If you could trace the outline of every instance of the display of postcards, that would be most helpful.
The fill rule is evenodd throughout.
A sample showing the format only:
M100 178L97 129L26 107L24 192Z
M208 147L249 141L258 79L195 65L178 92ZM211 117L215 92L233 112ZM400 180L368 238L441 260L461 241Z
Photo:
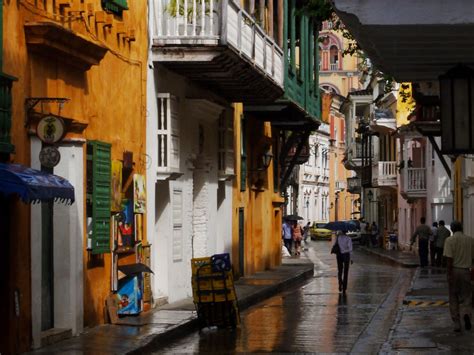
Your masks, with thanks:
M138 315L141 311L142 301L142 297L139 278L141 278L141 276L136 275L134 276L127 277L119 281L119 287L117 292L118 310L118 315Z

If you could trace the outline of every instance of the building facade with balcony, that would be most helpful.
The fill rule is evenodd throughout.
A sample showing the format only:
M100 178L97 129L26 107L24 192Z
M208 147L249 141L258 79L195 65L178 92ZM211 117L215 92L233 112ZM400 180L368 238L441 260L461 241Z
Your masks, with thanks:
M450 176L454 168L451 160L443 158L443 162L435 150L441 145L441 138L434 136L428 137L423 134L423 127L435 123L440 117L426 117L426 110L421 109L422 103L425 99L425 95L412 94L412 85L408 84L412 107L411 113L403 109L398 112L405 117L400 118L398 132L400 150L399 157L399 213L400 243L406 247L409 243L409 238L418 224L421 217L426 217L428 222L443 220L447 223L453 219L453 182ZM400 103L399 108L404 104Z
M347 128L346 126L347 147L345 153L344 163L345 167L353 171L347 182L352 184L351 190L358 190L360 194L360 216L370 223L376 222L383 232L395 229L396 218L397 184L396 139L392 136L396 129L396 121L395 116L397 99L393 92L385 93L382 79L376 75L369 74L366 78L364 89L351 92L340 109L345 113Z
M148 189L151 210L155 211L155 219L148 219L148 227L157 251L152 259L156 270L153 283L155 294L162 302L179 300L191 295L189 259L225 252L231 253L234 267L240 276L277 266L281 261L281 207L285 201L280 194L307 141L307 131L318 126L319 108L317 85L317 68L309 53L313 53L317 35L313 21L303 15L296 15L296 2L255 2L213 1L198 3L186 0L178 6L172 1L151 1L150 16L151 47L148 74L148 131L147 148L152 167L148 172Z
M330 205L329 196L330 173L329 168L330 149L329 134L330 133L329 124L325 123L326 119L322 116L323 122L317 131L312 134L309 139L310 155L307 162L300 167L299 180L299 203L301 215L305 220L305 222L329 222L329 215L328 210Z
M320 41L318 44L320 76L320 86L326 91L341 95L345 97L351 92L362 88L361 84L359 80L361 72L359 67L361 63L361 59L356 55L344 55L344 52L347 48L349 41L343 37L341 31L333 29L333 23L334 20L323 21L321 28L320 35Z
M395 10L389 1L358 1L336 0L334 3L336 11L376 67L385 73L393 76L398 82L410 82L416 89L412 96L415 102L403 119L414 113L417 122L403 122L406 126L402 131L399 164L401 168L400 185L402 194L399 200L399 240L406 245L421 216L426 216L428 223L444 218L447 223L453 218L463 221L465 233L473 235L474 231L469 216L464 213L474 204L471 194L465 192L473 190L470 183L472 170L468 168L472 163L466 150L459 154L455 165L451 165L446 153L450 149L442 145L447 142L445 138L439 139L444 134L452 134L453 129L441 130L440 122L435 116L436 109L443 97L439 84L439 78L446 73L457 63L469 64L473 61L472 53L468 49L472 39L459 40L460 31L473 26L472 12L467 1L456 1L441 12L437 2L418 2L402 1ZM429 43L439 40L440 33L445 40L442 49L430 47ZM454 197L452 209L447 190L451 190ZM428 66L425 60L427 56L435 59ZM391 8L391 16L386 16L387 8ZM422 203L426 188L426 205ZM407 156L412 153L419 156ZM410 9L408 16L405 9ZM426 17L426 12L433 15ZM449 114L444 118L449 120ZM406 205L404 201L411 201Z
M135 199L135 180L143 181L146 165L145 152L146 93L145 76L147 49L146 2L108 1L48 1L39 2L3 3L3 27L9 31L0 35L3 40L3 71L17 78L11 86L2 74L0 82L0 130L8 128L10 138L1 131L0 150L8 154L3 161L22 170L25 174L62 177L71 190L71 197L45 186L35 189L40 195L4 195L5 182L1 180L2 198L8 213L0 212L6 235L11 235L0 259L6 263L2 278L3 292L0 304L7 306L2 311L7 329L1 328L0 353L18 353L42 346L52 340L77 335L82 329L107 322L106 300L118 289L110 282L118 279L117 265L133 263L142 255L132 245L145 247L147 243L145 230L139 222L146 219L146 199ZM116 254L118 239L113 238L118 230L110 220L121 211L126 197L130 213L123 221L133 225L136 233L128 234L126 254ZM67 204L54 203L54 198L65 199ZM112 176L112 166L122 167ZM4 124L7 114L12 119L8 125ZM10 223L4 223L5 214L11 217ZM29 205L21 200L41 202ZM135 200L141 208L133 209Z

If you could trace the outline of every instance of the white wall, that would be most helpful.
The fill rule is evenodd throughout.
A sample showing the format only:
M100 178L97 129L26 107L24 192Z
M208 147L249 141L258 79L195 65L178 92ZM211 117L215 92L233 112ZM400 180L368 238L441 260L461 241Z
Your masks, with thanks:
M149 68L148 81L147 153L151 162L147 172L149 204L148 231L148 238L152 245L152 268L154 272L152 284L155 299L163 297L172 302L191 296L191 258L207 256L217 253L230 252L232 239L231 209L232 205L232 182L218 182L217 150L218 118L225 104L217 105L210 102L216 100L208 92L197 87L182 77L156 64L154 70ZM174 181L161 181L156 184L156 168L157 154L156 127L157 109L156 92L170 93L178 99L180 127L180 171L182 175ZM172 226L178 221L182 226L180 233ZM181 206L175 204L181 195ZM205 98L210 101L200 101Z
M54 174L65 178L72 184L75 190L75 203L71 205L60 203L54 203L53 241L54 269L54 328L72 329L73 336L83 331L83 273L84 203L84 185L83 148L82 143L64 145L60 147L61 159L58 165L54 169ZM39 347L41 338L41 228L41 204L31 205L31 231L32 323L33 347ZM36 169L40 169L39 154L41 143L37 138L31 138L31 166Z
M444 220L448 225L453 220L453 203L452 190L453 186L452 181L448 176L442 164L432 146L428 140L426 150L427 183L427 201L429 204L427 207L427 223L430 224L435 221ZM445 157L448 165L452 171L452 165L449 158ZM441 138L436 137L437 144L441 147Z

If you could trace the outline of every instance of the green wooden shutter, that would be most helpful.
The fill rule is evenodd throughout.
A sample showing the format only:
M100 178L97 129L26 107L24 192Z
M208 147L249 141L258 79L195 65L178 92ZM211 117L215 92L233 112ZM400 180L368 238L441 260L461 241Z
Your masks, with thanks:
M12 93L11 95L13 81L17 79L2 73L0 69L0 153L5 153L9 154L14 152L14 147L11 143L11 137L10 133L11 125L11 121ZM0 33L1 36L1 30Z
M92 163L87 165L92 168L92 176L88 182L92 185L90 191L90 199L92 223L91 245L92 254L110 253L110 229L111 207L111 145L107 143L96 141L88 141L88 159Z
M102 7L106 10L111 12L117 15L121 16L123 10L128 10L127 0L102 0Z

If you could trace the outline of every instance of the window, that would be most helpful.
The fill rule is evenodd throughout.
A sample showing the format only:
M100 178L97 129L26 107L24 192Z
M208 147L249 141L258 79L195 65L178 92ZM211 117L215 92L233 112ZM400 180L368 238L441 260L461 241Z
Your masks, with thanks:
M122 15L123 10L128 10L127 0L102 0L102 7L107 11L119 16L123 16Z
M299 79L303 79L302 76L302 65L303 67L302 58L303 49L302 46L302 34L301 30L302 24L302 19L301 15L296 17L295 30L295 67L297 76Z
M172 254L173 262L177 262L182 261L183 257L182 223L183 209L183 195L181 189L173 189L172 214L173 231L172 242Z
M218 164L219 178L224 179L233 176L234 172L234 160L233 137L233 115L228 112L224 111L221 115L219 119L218 136Z
M179 147L180 142L179 135L179 126L178 103L177 98L167 93L162 93L157 95L158 116L157 119L157 170L158 174L167 174L179 172L179 166L180 162L179 157L180 152Z
M330 48L330 70L334 71L337 70L338 70L339 56L339 50L336 45L332 45Z
M87 176L86 189L87 193L86 197L87 221L88 248L93 254L110 253L110 229L111 207L111 144L99 141L87 141Z
M11 143L10 129L12 124L11 118L12 96L12 82L17 79L0 72L0 153L4 153L9 154L14 152L14 147ZM0 28L0 35L2 34ZM1 53L1 47L0 49L0 55Z

